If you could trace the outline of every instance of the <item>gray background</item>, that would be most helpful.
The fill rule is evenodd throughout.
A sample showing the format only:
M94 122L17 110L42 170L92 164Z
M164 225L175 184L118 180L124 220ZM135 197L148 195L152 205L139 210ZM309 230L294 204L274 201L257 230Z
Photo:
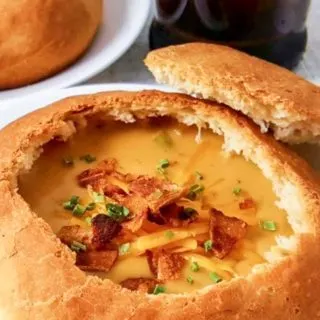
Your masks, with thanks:
M104 83L121 82L144 83L154 83L153 78L143 65L143 59L148 51L148 33L151 16L137 40L124 56L123 56L108 69L87 81L83 84L91 84ZM298 66L295 71L299 74L308 79L320 83L320 38L319 31L320 21L320 0L313 0L310 9L308 21L308 26L309 36L307 49L303 59Z

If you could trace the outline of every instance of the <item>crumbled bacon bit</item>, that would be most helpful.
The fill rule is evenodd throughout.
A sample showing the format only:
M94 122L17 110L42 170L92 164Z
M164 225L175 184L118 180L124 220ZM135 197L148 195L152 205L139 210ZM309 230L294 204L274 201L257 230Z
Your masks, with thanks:
M93 218L92 221L92 232L93 230L92 244L96 250L102 250L106 248L106 247L112 239L118 235L122 228L119 222L116 221L104 214L99 214Z
M142 228L143 224L146 219L147 215L147 211L143 211L138 214L134 215L132 219L123 223L123 227L131 231L132 232L136 232Z
M98 184L100 179L102 179L109 175L116 170L117 163L116 159L107 159L100 163L97 167L92 169L88 169L79 174L77 177L78 182L81 187L86 187L90 185Z
M144 293L152 293L157 284L159 284L159 281L155 279L143 278L133 278L122 281L120 284L123 287L133 291L138 291Z
M89 251L81 252L77 253L76 260L76 265L81 269L85 271L101 271L106 272L110 270L116 261L118 257L118 250L116 249L109 249L111 250L97 251Z
M185 208L174 203L171 203L171 204L164 206L160 208L160 214L163 219L164 219L165 223L172 225L174 227L179 227L186 226L192 222L197 218L197 214L196 212L192 215L188 215L184 213Z
M98 179L91 184L93 190L97 192L102 193L107 196L111 198L119 194L121 195L125 195L126 193L124 190L117 186L113 184L109 183L107 179L103 177Z
M115 171L110 174L110 175L120 181L127 183L129 183L137 179L137 175L132 174L128 173L124 174L118 171Z
M128 208L131 214L132 218L128 221L126 221L122 224L124 228L125 228L133 232L137 231L142 227L143 223L147 218L149 210L148 205L146 201L140 197L133 195L130 195L122 197L122 196L117 197L116 201L118 202L122 205Z
M251 198L247 198L245 199L241 202L239 203L239 207L242 211L243 210L249 209L256 208L256 204L254 200Z
M167 253L163 251L159 256L158 261L158 271L157 276L159 280L164 280L162 281L170 280L174 280L179 279L181 275L181 271L185 263L185 259L180 255L177 253Z
M149 211L147 218L150 222L160 225L164 225L166 224L166 220L165 219L162 215L158 214L159 213L154 214L150 212Z
M92 219L92 229L88 229L80 227L79 225L65 226L60 229L57 235L63 243L69 246L75 241L79 242L87 246L87 250L103 250L109 247L110 242L113 238L117 236L121 230L121 225L108 216L104 214L99 214Z
M168 181L154 177L140 176L128 185L129 191L147 200L150 208L152 212L158 212L159 208L163 206L171 203L175 201L180 198L186 191L177 185ZM157 193L160 193L160 196L153 196Z
M117 160L113 158L111 158L103 161L98 164L98 168L104 171L106 174L110 174L115 171L118 164Z
M160 208L166 205L173 203L178 200L185 194L186 190L184 189L179 188L179 190L170 192L164 192L162 196L158 199L157 200L149 199L148 200L149 206L153 213L154 212L158 212Z
M115 194L120 195L126 195L126 192L124 190L117 186L112 184L106 184L103 188L102 190L105 195L112 198Z
M183 211L183 206L178 206L177 204L173 203L162 207L160 210L161 215L163 215L167 220L174 219L178 220L179 218L179 217Z
M172 212L173 209L179 208L179 213L181 211L180 207L173 205L170 210L171 213L164 219L159 212L160 208L167 206L182 197L186 190L171 182L154 177L142 176L136 176L129 174L122 174L116 170L117 163L115 159L109 159L100 164L97 168L87 170L81 173L78 177L79 184L84 187L90 184L94 190L98 192L102 192L117 203L128 208L132 218L121 225L132 232L138 231L147 219L149 214L150 221L157 221L158 224L162 219L164 224L170 220L171 225L178 226L188 224L189 220L182 223L176 213ZM127 184L128 194L121 188L110 183L110 175L114 179L118 179ZM170 207L165 207L164 212L168 213Z
M71 245L73 241L76 241L84 244L87 246L91 246L92 234L91 230L85 229L78 225L72 225L70 226L65 226L60 229L57 234L57 235L63 243L69 246Z
M220 259L224 258L227 254L231 252L235 244L241 239L245 237L247 229L247 224L243 221L237 218L233 217L227 217L221 212L212 208L210 218L210 228L209 226L210 238L213 243L212 251L215 256Z
M146 253L146 255L150 271L156 276L157 276L158 264L159 252L157 251L152 252L151 250L147 250Z
M163 250L155 251L156 252L148 251L146 252L148 264L151 272L160 280L166 281L167 280L175 280L179 278L181 274L181 271L185 263L185 259L181 255L177 253L170 253Z
M88 185L92 185L96 183L105 176L104 172L97 168L93 169L88 169L82 172L77 176L78 184L82 187L87 187Z
M188 211L185 210L189 208L183 208L182 212L180 212L178 217L180 220L187 221L191 222L197 219L198 215L198 212L196 210L192 209L193 210L192 212Z
M159 179L154 177L143 176L139 176L136 180L132 181L129 185L129 190L134 193L140 196L145 197L149 196L150 195L156 191L159 190L163 189L163 184L162 180Z

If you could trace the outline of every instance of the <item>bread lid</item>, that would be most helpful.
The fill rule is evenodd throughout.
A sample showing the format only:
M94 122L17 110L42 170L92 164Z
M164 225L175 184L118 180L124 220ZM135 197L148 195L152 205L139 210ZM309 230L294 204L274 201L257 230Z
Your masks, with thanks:
M142 92L116 92L74 97L57 102L46 108L35 111L3 129L0 133L1 158L0 165L0 313L1 319L201 319L314 319L319 312L318 298L320 285L319 269L320 253L320 189L317 181L308 165L268 135L264 135L249 119L225 106L179 94L146 91ZM272 184L278 199L278 206L286 211L294 233L293 237L277 239L278 245L274 260L255 269L246 277L237 277L230 281L223 281L188 294L172 294L150 295L129 291L108 280L85 274L75 264L75 255L61 243L47 223L36 214L19 193L18 175L30 168L46 143L53 139L66 140L92 119L106 117L129 123L152 117L170 116L187 125L205 126L224 138L224 150L242 155L258 167Z
M281 67L225 46L201 43L191 43L182 45L172 46L150 52L145 59L145 63L159 83L166 84L184 92L203 98L217 101L240 111L253 119L261 128L262 132L272 131L277 139L293 144L307 142L317 144L320 140L320 88L289 71Z

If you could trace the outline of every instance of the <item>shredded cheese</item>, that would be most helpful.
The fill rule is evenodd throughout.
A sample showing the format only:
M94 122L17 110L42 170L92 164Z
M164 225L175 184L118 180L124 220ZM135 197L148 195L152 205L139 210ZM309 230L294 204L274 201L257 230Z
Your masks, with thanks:
M178 240L180 240L196 236L196 235L201 234L208 232L208 227L209 227L207 223L195 223L188 228L175 228L169 229L144 236L139 237L133 244L139 251L143 251L163 246ZM166 237L166 232L169 231L173 232L174 236L170 238Z
M191 262L196 262L198 263L200 267L207 269L209 271L213 272L217 272L223 279L228 280L232 278L232 276L236 275L236 273L232 266L236 263L230 260L227 262L220 260L216 258L212 257L209 258L199 254L189 253L184 253L183 256L185 259Z
M197 249L198 244L196 240L191 238L186 238L188 239L179 240L171 243L166 246L165 245L165 249L171 249L172 252L176 252L176 253L189 251Z

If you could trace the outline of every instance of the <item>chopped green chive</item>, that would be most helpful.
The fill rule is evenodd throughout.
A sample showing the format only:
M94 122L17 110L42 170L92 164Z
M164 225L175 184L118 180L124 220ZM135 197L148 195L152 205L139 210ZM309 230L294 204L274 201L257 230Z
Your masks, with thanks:
M242 190L239 186L235 187L234 187L232 191L234 195L238 195L236 196L240 195L240 194Z
M80 202L79 201L80 197L78 196L73 195L74 196L71 196L70 201L72 204L76 204Z
M130 243L123 243L125 244L121 244L119 247L119 255L121 256L126 254L126 252L127 254L130 248Z
M195 272L199 271L200 268L198 263L194 261L194 262L191 263L191 267L190 267L193 272Z
M188 276L187 279L186 279L189 284L193 284L194 282L193 278L190 276Z
M87 248L86 245L81 243L77 241L73 241L70 246L70 249L73 251L78 252L82 251L86 251Z
M92 194L93 200L96 203L104 203L105 201L105 196L102 194L94 191Z
M210 279L215 283L218 283L222 281L222 278L215 272L210 272L209 275Z
M79 203L79 199L81 199L77 196L73 195L70 199L70 200L63 203L63 205L64 209L69 210L73 210L75 206Z
M195 184L194 186L193 184L190 188L190 191L197 193L203 192L204 188L204 187L203 185Z
M123 206L115 204L108 203L106 206L107 212L108 215L113 219L119 222L121 222L126 219L129 215L129 209Z
M80 160L85 161L87 163L91 163L95 161L96 161L96 157L89 154L84 155L80 156Z
M167 132L163 131L161 131L154 139L155 142L161 147L167 149L172 147L173 145L173 141L171 137Z
M163 293L165 293L166 289L165 287L157 284L154 289L153 294L156 295Z
M63 205L64 209L72 211L72 213L76 216L82 216L86 211L87 210L93 210L95 206L95 204L93 203L89 203L88 206L84 206L79 203L80 198L78 196L74 196L74 194L70 199L70 200L63 203Z
M73 210L73 209L75 205L71 204L71 202L69 201L65 202L63 204L64 209L69 210Z
M205 252L207 252L211 251L213 247L213 243L212 240L208 240L204 242L204 246Z
M202 185L196 184L191 186L187 195L187 198L193 201L194 200L196 199L198 195L204 191L204 186Z
M169 163L168 159L162 159L161 161L160 159L159 165L161 168L165 168L169 167Z
M85 220L85 221L90 227L92 224L92 217L86 217Z
M158 165L157 167L157 171L162 174L166 173L165 172L165 169L169 167L170 164L168 159L164 159L160 160Z
M70 167L74 165L74 161L72 157L71 156L67 156L63 158L62 161L63 165L67 167Z
M86 210L89 210L90 211L95 209L96 205L94 202L92 202L88 204L86 208Z
M276 221L270 220L261 220L260 223L261 228L268 231L275 231L277 230L277 226L275 222Z
M167 239L172 239L174 236L174 232L170 230L166 230L164 234Z
M197 180L203 180L204 177L203 176L200 172L196 171L195 174Z
M87 208L84 206L80 204L76 204L72 211L73 215L77 216L81 216L86 212Z

